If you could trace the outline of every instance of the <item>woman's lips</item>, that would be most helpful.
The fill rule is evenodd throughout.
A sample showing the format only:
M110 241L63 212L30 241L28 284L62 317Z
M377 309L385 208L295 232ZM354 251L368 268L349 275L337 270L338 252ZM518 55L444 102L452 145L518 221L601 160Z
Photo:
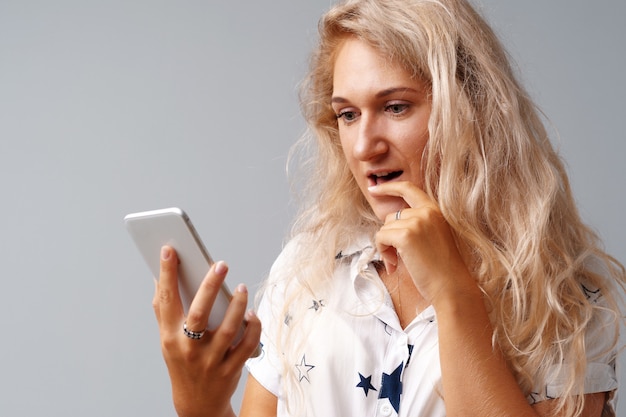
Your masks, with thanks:
M369 182L369 186L379 185L380 184L391 181L397 178L402 175L403 171L386 171L384 172L379 172L368 175Z

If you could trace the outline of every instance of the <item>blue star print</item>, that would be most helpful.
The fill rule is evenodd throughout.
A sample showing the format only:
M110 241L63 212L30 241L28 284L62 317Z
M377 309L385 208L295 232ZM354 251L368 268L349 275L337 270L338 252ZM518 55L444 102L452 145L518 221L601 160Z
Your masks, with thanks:
M370 389L374 391L377 391L371 383L371 380L372 376L366 377L359 373L360 382L355 386L359 388L363 388L366 398L368 394Z
M409 354L406 365L408 366L410 362L414 347L414 345L408 344L408 350Z
M379 394L379 399L388 398L396 413L400 412L399 411L400 399L402 392L402 386L401 377L403 366L402 362L390 375L385 373L383 373L381 390Z

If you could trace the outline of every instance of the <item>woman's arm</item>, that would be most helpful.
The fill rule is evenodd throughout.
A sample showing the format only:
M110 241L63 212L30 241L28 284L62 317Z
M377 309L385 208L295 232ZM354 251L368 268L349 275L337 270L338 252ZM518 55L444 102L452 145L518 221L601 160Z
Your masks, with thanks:
M482 294L476 285L465 285L452 289L450 293L458 291L458 294L440 294L434 306L436 311L439 334L439 346L443 388L448 416L468 415L495 416L537 416L526 400L499 350L493 347L491 337L493 330L484 306Z
M240 417L275 417L277 413L277 398L271 392L266 389L251 375L249 375L246 384L242 406L240 412Z
M485 309L481 292L477 290L465 290L453 298L440 299L435 307L439 329L440 356L446 407L449 416L466 415L495 416L544 416L553 415L556 404L555 400L542 401L531 407L522 393L500 352L492 347L491 336L493 331ZM600 417L606 397L605 392L585 395L585 407L581 417Z
M492 345L493 329L486 310L483 295L462 259L448 225L436 204L421 190L412 184L404 182L391 182L372 188L371 192L403 198L409 206L398 216L391 212L377 235L377 245L388 269L406 268L423 298L434 307L437 317L443 392L448 416L515 417L548 415L552 404L539 405L533 408L527 401L500 351ZM586 396L588 407L585 411L584 417L600 417L602 407L598 408L597 394Z

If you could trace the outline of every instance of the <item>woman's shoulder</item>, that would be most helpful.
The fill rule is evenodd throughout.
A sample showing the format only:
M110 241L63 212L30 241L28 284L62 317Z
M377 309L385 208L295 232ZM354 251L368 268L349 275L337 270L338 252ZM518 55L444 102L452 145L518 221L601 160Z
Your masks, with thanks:
M300 233L286 240L279 254L275 260L270 270L269 279L276 278L280 271L293 266L296 262L302 249L311 239L310 233Z

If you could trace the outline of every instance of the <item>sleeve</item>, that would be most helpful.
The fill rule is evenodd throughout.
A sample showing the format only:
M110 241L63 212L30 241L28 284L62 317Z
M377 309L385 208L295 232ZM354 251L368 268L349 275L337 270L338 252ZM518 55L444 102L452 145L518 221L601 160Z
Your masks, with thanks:
M261 343L261 354L254 358L249 359L246 363L247 370L263 387L278 397L281 396L282 367L281 355L277 344L281 329L285 324L287 319L285 305L285 282L290 279L289 272L295 253L296 238L287 244L272 266L268 279L264 286L261 300L258 307L257 314L262 324Z
M274 289L271 290L267 290L262 299L258 309L257 314L262 323L261 344L261 352L259 356L249 359L246 363L246 367L249 373L265 388L277 397L280 395L281 377L281 368L280 357L277 352L276 339L277 341L277 326L271 300L275 302L275 298L269 295L269 291L274 292Z
M584 383L584 394L590 394L608 391L609 395L604 416L614 416L616 393L618 388L617 369L617 349L615 345L616 337L614 323L615 318L613 312L607 309L603 302L603 298L600 296L592 302L600 306L595 311L594 316L590 322L585 336L587 367ZM528 397L529 403L535 403L547 399L560 397L563 393L568 382L567 373L563 366L555 364L550 370L547 382L543 387L536 387L535 392Z

